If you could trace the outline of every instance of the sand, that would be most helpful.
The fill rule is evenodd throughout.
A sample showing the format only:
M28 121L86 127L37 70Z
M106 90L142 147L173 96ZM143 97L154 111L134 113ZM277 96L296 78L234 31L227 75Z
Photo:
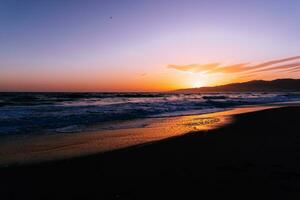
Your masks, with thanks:
M267 106L255 106L241 107L219 112L206 114L185 116L148 118L134 120L118 121L98 125L95 127L90 127L91 131L66 133L62 132L57 133L33 135L29 134L23 135L17 135L10 137L0 139L0 166L23 165L23 164L38 163L48 161L65 159L115 150L132 146L143 145L168 138L180 136L191 132L200 131L204 132L224 126L232 121L232 116L237 114L273 108L274 106L269 105ZM282 105L275 105L278 107Z
M1 185L1 199L72 199L76 198L83 199L156 199L160 198L169 199L176 198L186 199L229 198L241 199L256 198L279 199L300 199L300 145L299 122L300 106L276 108L248 113L234 115L233 122L221 128L195 132L164 140L148 145L131 147L110 152L64 160L21 166L13 166L0 169Z

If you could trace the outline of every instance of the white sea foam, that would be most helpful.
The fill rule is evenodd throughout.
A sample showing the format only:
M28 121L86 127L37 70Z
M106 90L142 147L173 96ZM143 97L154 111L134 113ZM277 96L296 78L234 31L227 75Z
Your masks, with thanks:
M88 127L111 121L141 118L164 117L199 114L214 112L229 109L236 106L295 101L300 100L300 93L223 93L201 94L182 94L160 93L6 93L0 95L0 135L21 134L52 132L72 132L81 131Z

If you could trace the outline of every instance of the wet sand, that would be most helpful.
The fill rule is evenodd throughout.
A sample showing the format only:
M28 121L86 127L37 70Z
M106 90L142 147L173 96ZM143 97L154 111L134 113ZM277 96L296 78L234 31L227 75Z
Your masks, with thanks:
M183 116L160 118L148 118L135 120L119 121L108 124L104 124L94 127L95 131L90 131L74 133L61 133L19 136L3 140L0 139L0 167L5 166L18 165L63 159L105 152L137 145L148 144L157 141L186 134L195 131L206 131L218 128L224 126L232 121L232 115L237 114L244 113L273 108L275 106L252 106L248 107L242 107L220 112L198 115Z
M234 115L233 122L217 129L211 129L190 133L157 142L150 145L138 146L95 155L31 165L21 166L13 166L0 169L1 185L1 199L136 199L156 199L160 198L171 199L176 197L181 199L224 198L246 199L251 198L284 199L300 199L300 143L299 124L300 106L292 107L282 107L253 112Z

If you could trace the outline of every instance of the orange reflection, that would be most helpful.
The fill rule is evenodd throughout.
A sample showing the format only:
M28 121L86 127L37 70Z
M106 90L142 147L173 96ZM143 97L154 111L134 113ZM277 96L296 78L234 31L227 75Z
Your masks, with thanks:
M171 137L179 136L194 131L205 131L223 126L231 122L233 114L236 114L272 108L271 106L262 106L258 107L252 107L238 108L231 110L209 114L185 116L164 118L152 118L121 122L116 122L119 128L114 130L109 130L114 124L108 124L95 127L91 127L91 131L84 133L60 134L34 136L23 138L15 138L5 141L1 139L0 148L0 165L7 165L19 163L38 162L48 160L53 160L78 156L102 152L113 150L160 140Z

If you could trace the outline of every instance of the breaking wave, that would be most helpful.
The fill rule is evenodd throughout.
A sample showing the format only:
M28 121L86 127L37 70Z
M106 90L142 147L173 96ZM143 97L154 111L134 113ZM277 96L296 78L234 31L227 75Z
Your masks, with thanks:
M163 117L183 115L199 114L219 111L242 105L250 105L300 100L300 93L228 93L196 94L150 93L0 93L0 135L23 134L61 132L75 132L82 131L91 126L111 121L155 117Z

